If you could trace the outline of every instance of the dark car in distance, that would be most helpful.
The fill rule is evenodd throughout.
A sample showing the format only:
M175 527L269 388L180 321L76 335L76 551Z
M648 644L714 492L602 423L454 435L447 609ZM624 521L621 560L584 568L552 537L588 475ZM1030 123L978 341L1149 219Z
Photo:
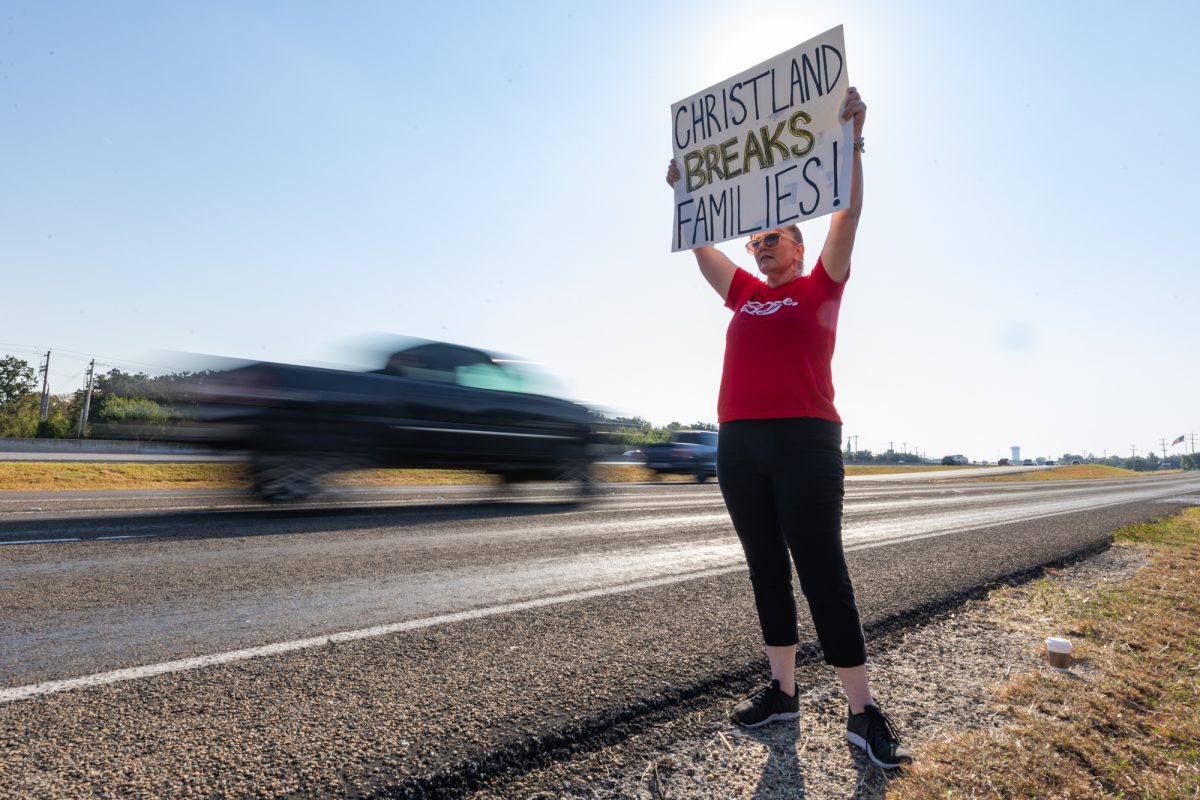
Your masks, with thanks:
M659 474L685 474L694 476L697 482L704 482L717 474L716 462L718 434L714 431L698 430L684 430L673 433L667 443L648 445L643 447L647 467Z
M208 375L178 393L188 417L167 432L168 438L250 453L253 488L262 498L275 501L304 499L318 490L322 476L340 470L367 467L441 468L486 471L510 483L534 480L574 480L587 491L591 464L591 421L587 407L546 393L550 383L532 364L463 346L438 342L421 342L392 353L381 368L366 372L260 362Z

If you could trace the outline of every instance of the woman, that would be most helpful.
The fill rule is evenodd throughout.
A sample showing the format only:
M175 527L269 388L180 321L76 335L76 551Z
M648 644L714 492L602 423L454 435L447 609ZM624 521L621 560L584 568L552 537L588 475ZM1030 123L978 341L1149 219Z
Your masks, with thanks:
M812 272L804 274L804 243L795 224L752 235L746 246L766 280L756 279L711 245L693 249L702 275L735 314L730 322L718 406L719 433L718 476L725 502L745 553L772 676L771 683L734 707L730 718L748 728L799 716L794 670L798 633L790 570L794 561L824 656L839 676L850 705L846 736L880 766L891 769L912 760L893 727L874 702L867 678L865 644L840 537L844 473L841 452L841 420L834 406L831 367L838 312L863 203L862 136L866 107L856 89L849 87L841 111L843 120L852 120L854 147L850 205L832 215L828 238ZM672 187L681 175L672 159L666 179Z

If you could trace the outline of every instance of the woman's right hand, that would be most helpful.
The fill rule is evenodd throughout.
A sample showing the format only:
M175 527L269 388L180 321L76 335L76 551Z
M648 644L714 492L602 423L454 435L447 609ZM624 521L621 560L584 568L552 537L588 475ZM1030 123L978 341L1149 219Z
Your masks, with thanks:
M674 158L671 158L666 176L666 181L672 188L681 176Z

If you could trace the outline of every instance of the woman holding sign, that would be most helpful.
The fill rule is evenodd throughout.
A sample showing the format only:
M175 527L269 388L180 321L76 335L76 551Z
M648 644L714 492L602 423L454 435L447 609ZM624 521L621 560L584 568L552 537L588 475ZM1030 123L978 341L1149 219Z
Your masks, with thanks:
M841 420L833 403L831 368L837 318L863 204L862 137L866 108L857 89L849 87L841 109L842 120L852 122L854 145L850 206L834 213L822 252L809 274L804 271L804 243L796 224L753 234L745 245L766 280L756 279L711 245L693 248L701 273L734 314L729 326L718 406L719 432L718 475L724 499L745 553L772 676L771 683L734 707L730 718L747 728L800 716L794 672L798 631L791 572L794 561L824 656L840 678L850 705L846 736L881 767L892 768L912 760L893 727L874 702L867 679L865 642L840 537L844 473L841 451ZM681 175L673 159L666 180L673 187Z

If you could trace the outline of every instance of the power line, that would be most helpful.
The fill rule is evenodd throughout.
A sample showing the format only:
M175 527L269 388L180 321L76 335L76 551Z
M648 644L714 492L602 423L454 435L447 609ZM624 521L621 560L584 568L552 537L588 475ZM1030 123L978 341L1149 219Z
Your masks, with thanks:
M26 352L42 354L46 349L52 349L62 355L76 356L85 360L91 359L96 360L99 365L119 368L123 366L142 367L157 370L171 371L175 368L164 365L106 356L63 348L30 345L0 342L0 348L21 350Z

